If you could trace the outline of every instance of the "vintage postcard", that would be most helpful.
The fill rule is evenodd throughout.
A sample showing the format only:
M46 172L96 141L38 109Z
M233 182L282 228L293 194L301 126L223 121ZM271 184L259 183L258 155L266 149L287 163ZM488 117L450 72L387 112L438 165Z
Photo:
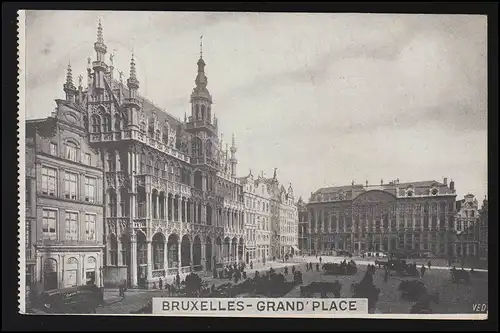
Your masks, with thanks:
M268 317L488 319L487 77L487 18L480 15L402 15L396 14L95 11L30 11L18 12L20 155L19 312L37 315L49 314Z

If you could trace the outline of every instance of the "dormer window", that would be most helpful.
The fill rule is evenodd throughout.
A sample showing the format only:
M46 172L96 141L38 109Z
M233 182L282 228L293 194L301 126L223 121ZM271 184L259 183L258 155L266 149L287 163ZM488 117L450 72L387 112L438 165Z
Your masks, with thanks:
M413 190L409 190L408 189L407 194L408 197L412 197L414 193Z
M433 195L437 195L438 193L438 189L434 188L433 190L432 188L431 194Z

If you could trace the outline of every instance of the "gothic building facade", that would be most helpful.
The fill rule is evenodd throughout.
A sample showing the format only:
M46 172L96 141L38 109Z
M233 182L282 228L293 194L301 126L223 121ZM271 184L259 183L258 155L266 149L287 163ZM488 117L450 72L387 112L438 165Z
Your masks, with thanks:
M84 87L80 76L79 87L74 86L70 66L64 88L66 100L56 100L58 106L57 113L47 119L32 121L33 137L32 146L36 146L36 216L31 239L36 250L36 276L52 273L49 287L60 287L75 283L82 284L91 265L96 269L95 280L102 278L101 284L113 285L126 280L129 286L151 286L162 278L195 271L209 271L222 264L244 260L245 242L243 191L236 173L237 164L235 138L229 148L218 131L218 122L212 109L212 97L207 88L204 60L200 52L194 90L190 94L191 114L181 121L162 110L140 95L135 63L133 54L130 64L130 75L126 82L115 79L112 57L106 62L107 45L104 40L102 25L99 21L97 40L94 44L95 60L88 59L87 83ZM64 273L70 267L72 272L69 276Z
M455 229L457 233L457 239L456 244L457 252L457 256L477 256L479 249L479 237L478 233L479 227L479 207L477 199L475 198L473 194L468 194L464 196L464 199L456 201L456 209L457 213L455 217Z
M402 183L397 180L385 184L382 180L380 185L363 185L353 184L346 186L323 188L312 194L308 206L308 228L310 252L327 251L333 249L342 249L357 253L364 251L384 251L431 252L435 255L443 256L454 255L456 251L454 218L456 213L455 208L456 194L453 181L448 185L446 177L443 182L429 181Z
M297 202L298 216L298 246L299 250L303 253L309 253L310 248L308 245L308 241L309 237L308 232L308 218L309 214L308 213L307 204L303 200L301 196Z

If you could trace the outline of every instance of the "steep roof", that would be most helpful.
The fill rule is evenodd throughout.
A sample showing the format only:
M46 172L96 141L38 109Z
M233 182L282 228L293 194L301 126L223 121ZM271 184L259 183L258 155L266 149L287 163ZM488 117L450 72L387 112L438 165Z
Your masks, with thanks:
M157 118L160 123L168 122L170 126L174 126L183 125L183 122L178 118L170 114L163 109L156 105L151 101L144 97L138 93L137 98L142 102L141 106L145 114L148 118L152 116L154 112ZM113 79L114 87L118 88L121 84L123 87L123 94L125 98L129 96L129 91L127 86Z

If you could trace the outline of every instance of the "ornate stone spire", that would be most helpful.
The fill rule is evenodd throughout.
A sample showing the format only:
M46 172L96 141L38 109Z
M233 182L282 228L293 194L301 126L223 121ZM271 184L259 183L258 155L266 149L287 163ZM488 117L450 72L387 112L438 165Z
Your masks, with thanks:
M139 88L139 81L137 80L135 62L134 57L134 53L132 53L132 55L130 65L130 75L128 80L127 81L127 85L129 89L130 94L130 98L136 98L137 89Z
M66 100L69 101L74 102L75 100L76 89L73 83L71 64L69 63L67 68L66 81L64 85L63 84L63 88L66 94Z
M69 87L74 87L73 83L72 72L71 64L69 63L68 63L66 79L66 86Z
M103 44L104 44L103 33L103 29L102 27L100 18L99 17L97 32L97 42Z

